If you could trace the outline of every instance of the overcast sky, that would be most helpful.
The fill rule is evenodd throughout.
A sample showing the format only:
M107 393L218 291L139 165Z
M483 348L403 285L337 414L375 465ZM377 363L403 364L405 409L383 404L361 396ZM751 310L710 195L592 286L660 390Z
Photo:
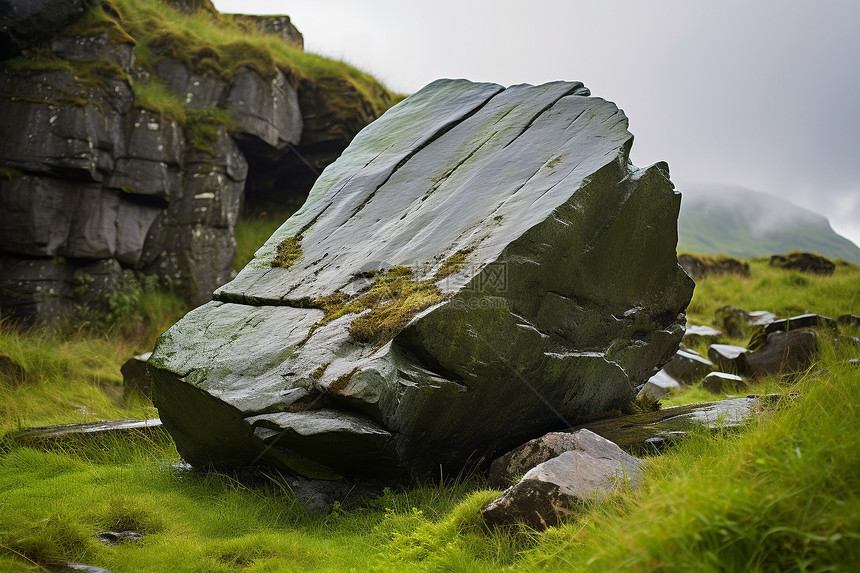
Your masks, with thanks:
M663 159L669 163L676 186L683 192L685 181L737 185L776 195L828 217L836 231L860 245L860 3L856 0L508 0L443 0L415 2L404 0L213 0L220 12L290 15L304 36L306 51L344 60L370 73L397 92L412 93L438 77L460 77L503 84L538 83L561 79L583 81L595 95L613 101L627 113L635 142L631 159L641 167Z

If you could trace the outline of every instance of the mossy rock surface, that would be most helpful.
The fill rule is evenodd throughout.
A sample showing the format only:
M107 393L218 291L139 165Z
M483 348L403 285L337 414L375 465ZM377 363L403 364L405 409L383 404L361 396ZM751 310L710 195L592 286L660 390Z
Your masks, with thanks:
M181 451L189 460L221 464L240 458L209 438L222 412L248 445L258 439L269 460L295 453L338 474L372 474L390 477L422 476L442 468L456 470L550 430L563 428L630 401L633 391L673 355L682 336L693 284L678 264L675 253L679 194L673 190L665 163L639 170L627 160L632 141L624 114L612 103L592 96L580 83L502 86L440 79L397 105L364 130L318 180L304 206L259 249L254 260L214 296L216 300L194 311L164 335L151 360L154 398ZM203 418L196 410L200 390L214 402ZM285 465L301 474L309 466Z

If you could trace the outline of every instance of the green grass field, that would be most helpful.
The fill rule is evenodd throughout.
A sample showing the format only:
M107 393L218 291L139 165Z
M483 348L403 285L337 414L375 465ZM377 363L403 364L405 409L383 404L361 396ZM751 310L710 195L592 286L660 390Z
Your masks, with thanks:
M545 532L487 530L477 510L499 492L489 491L480 476L445 477L441 483L393 487L378 495L347 494L330 512L308 511L281 477L272 473L251 485L222 474L199 474L182 469L169 437L162 435L83 441L50 448L8 447L0 455L0 571L45 571L66 560L103 567L113 572L228 571L854 571L860 560L860 368L847 364L860 350L848 341L824 342L819 362L806 374L789 382L764 379L753 391L798 392L802 396L776 410L766 411L746 430L696 434L661 456L648 459L644 481L636 491L617 494L602 504L585 507L576 518ZM21 367L13 374L4 370L0 382L0 433L36 425L155 415L152 407L141 401L121 401L119 364L152 343L154 333L179 317L169 295L150 293L138 301L137 318L107 333L93 329L17 332L2 324L0 352ZM690 308L691 322L709 324L715 309L728 303L749 310L767 309L781 316L807 312L860 314L860 268L841 264L833 277L808 276L769 268L765 262L752 260L750 278L725 277L700 281ZM97 539L99 531L135 530L144 537L109 547Z

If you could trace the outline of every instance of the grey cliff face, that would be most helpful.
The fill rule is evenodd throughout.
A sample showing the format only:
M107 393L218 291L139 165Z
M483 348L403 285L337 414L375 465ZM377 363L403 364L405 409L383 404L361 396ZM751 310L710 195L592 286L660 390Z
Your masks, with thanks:
M83 15L93 2L83 0L72 2L3 0L0 17L0 79L0 221L0 306L3 316L38 323L49 323L72 316L84 305L97 309L111 289L119 287L125 269L170 280L193 306L209 301L213 291L233 277L232 259L235 248L234 228L243 204L264 193L274 203L285 201L285 188L306 192L310 184L289 185L297 171L306 179L304 164L288 169L286 159L296 161L303 136L322 144L322 164L330 164L360 128L376 118L360 114L336 142L326 130L310 134L303 117L316 115L316 108L301 109L299 85L278 70L271 79L245 65L228 76L193 71L166 52L157 54L149 72L135 62L135 43L128 35L96 31L89 35L76 35L64 27ZM218 110L231 117L231 129L216 121L203 144L190 135L189 127L141 106L132 87L152 79L150 73L181 98L190 114ZM34 48L48 53L59 61L101 65L106 71L85 79L60 65L48 70L8 64L7 57ZM299 50L303 39L287 17L234 17L252 33L273 32ZM214 10L209 2L178 3L185 11ZM302 98L313 101L315 86L308 86Z
M632 142L625 115L612 103L592 96L580 83L502 86L440 79L397 105L364 130L317 181L305 205L258 250L254 261L214 294L214 301L194 310L162 336L149 363L156 405L181 454L193 464L221 466L267 463L313 477L364 474L393 477L420 476L442 467L456 468L505 451L527 439L621 405L674 354L681 339L693 284L678 264L675 252L680 195L673 190L665 163L638 170L627 159Z

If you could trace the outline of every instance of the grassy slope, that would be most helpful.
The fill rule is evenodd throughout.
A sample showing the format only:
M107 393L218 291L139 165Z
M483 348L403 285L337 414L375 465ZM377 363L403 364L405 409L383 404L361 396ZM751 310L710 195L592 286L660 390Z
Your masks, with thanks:
M477 509L494 495L477 479L398 490L359 504L354 496L330 514L306 512L276 475L265 486L249 488L225 476L187 474L169 465L178 460L168 438L107 441L50 452L16 447L0 457L0 571L39 571L39 565L66 559L98 565L113 571L204 571L363 570L493 571L508 567L518 570L604 571L609 570L852 570L860 555L860 369L846 365L845 360L860 353L855 346L827 346L820 362L830 373L805 377L789 387L766 381L770 388L804 393L790 406L765 414L747 431L695 436L680 447L648 462L646 479L640 490L617 496L604 505L586 508L577 520L542 534L487 532L478 518ZM0 383L0 404L12 403L11 396L29 396L25 424L80 420L82 416L66 392L96 396L100 381L116 381L119 362L146 339L130 331L113 338L83 333L57 337L48 333L15 335L5 328L0 335L2 353L11 354L28 371L27 379ZM860 268L841 266L834 277L812 277L771 269L763 261L751 261L751 279L706 279L697 287L690 313L694 322L709 323L715 308L730 303L748 309L765 308L784 316L805 311L860 314ZM97 531L131 529L145 533L143 541L107 547L95 539ZM99 404L91 406L114 418L148 413L138 405L128 410L105 399ZM17 412L12 408L3 415L3 429L15 428ZM57 371L47 382L31 373Z

